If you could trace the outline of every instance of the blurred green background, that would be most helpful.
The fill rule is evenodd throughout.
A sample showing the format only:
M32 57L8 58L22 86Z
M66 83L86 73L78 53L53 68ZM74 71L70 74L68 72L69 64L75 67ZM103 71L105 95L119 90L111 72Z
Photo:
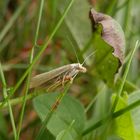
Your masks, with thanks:
M92 41L92 28L89 16L90 8L94 7L98 11L109 15L115 19L121 26L124 32L126 41L125 52L125 62L130 51L134 48L136 40L140 39L140 20L139 16L140 10L139 6L140 4L140 0L76 0L66 17L63 23L55 35L33 69L33 75L51 70L60 66L73 63L77 63L76 53L81 64L88 54L96 50ZM23 73L27 69L29 62L29 55L33 45L37 23L40 1L38 0L0 0L0 58L8 87L11 88L17 83ZM108 86L107 81L105 81L95 72L94 56L87 60L86 67L88 72L85 74L79 74L74 81L69 91L69 94L81 102L81 103L85 108L92 105L86 114L89 122L87 120L87 126L96 121L99 120L109 112L111 94L117 92L117 86ZM70 0L46 0L43 6L43 13L39 33L38 44L41 45L47 40L57 23L61 17L64 10L67 6ZM31 100L27 103L25 117L23 122L21 138L19 139L28 139L32 140L40 125L40 121L37 115L33 109ZM140 60L139 49L138 49L133 59L127 79L128 84L126 86L126 90L128 94L139 89L140 81ZM9 139L13 137L13 135L8 112L6 108L3 108L0 113L0 139ZM89 140L96 139L107 139L105 136L107 135L109 140L119 140L113 136L108 134L112 131L105 132L106 127L104 126L98 129L93 133L86 137L82 137L81 139ZM20 114L21 104L17 103L13 108L16 124ZM16 98L23 95L25 82L16 92L13 98ZM35 48L35 55L39 51L40 47ZM2 84L0 81L0 94L2 91ZM1 101L4 99L1 93L0 97ZM71 41L74 47L71 46ZM109 74L109 71L105 72ZM49 139L52 140L51 136ZM123 72L124 67L122 69Z

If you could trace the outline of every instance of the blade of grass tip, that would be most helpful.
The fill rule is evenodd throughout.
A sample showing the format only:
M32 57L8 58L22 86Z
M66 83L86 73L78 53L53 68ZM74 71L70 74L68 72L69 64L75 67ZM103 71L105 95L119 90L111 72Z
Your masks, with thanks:
M9 98L12 96L21 84L25 78L28 74L29 72L40 57L44 51L47 47L49 43L55 34L56 32L59 28L63 21L65 17L72 5L74 1L75 0L71 0L68 6L65 10L59 21L55 27L49 38L42 47L34 59L32 63L31 63L29 67L22 76L17 83L11 93L8 97ZM6 100L4 100L0 107L1 109L2 107L6 102Z
M30 0L25 0L27 1L24 1L14 14L11 18L10 20L3 29L0 34L0 42L1 42L7 33L11 28L14 24L16 20L24 9Z
M116 107L117 103L119 99L119 96L121 96L125 82L129 71L132 60L136 50L139 46L139 40L137 40L135 44L135 45L134 49L133 49L131 54L128 60L128 62L126 66L126 68L124 72L124 74L122 78L122 83L120 85L118 93L113 104L111 111L111 113L113 113Z
M31 71L29 71L26 83L25 95L24 95L22 108L21 111L19 123L19 127L17 136L16 140L19 140L21 129L23 120L24 112L26 104L27 98L26 100L28 92L30 83L32 69L29 70ZM34 45L31 51L30 58L30 65L32 63L34 54L34 50L37 42L39 31L41 19L43 9L44 1L45 0L41 0L39 11L39 13L37 25L36 33L35 34Z
M47 115L43 122L38 134L36 138L36 140L40 140L42 135L43 134L50 119L54 112L57 108L58 106L61 102L63 98L67 93L68 90L70 86L70 84L68 84L63 93L59 94L59 95L56 100L56 101L51 108L49 113Z
M16 128L14 118L12 108L9 100L7 100L7 102L9 110L11 122L14 135L15 139L17 135ZM0 63L0 74L2 82L3 90L3 95L5 99L7 96L7 86L3 71L2 69L1 62Z

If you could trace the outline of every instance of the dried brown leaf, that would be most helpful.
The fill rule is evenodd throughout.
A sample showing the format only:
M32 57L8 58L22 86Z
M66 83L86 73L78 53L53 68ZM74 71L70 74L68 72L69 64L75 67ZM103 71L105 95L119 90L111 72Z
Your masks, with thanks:
M123 63L125 46L125 40L124 33L119 23L111 17L105 14L97 12L92 8L90 11L90 18L92 23L93 31L95 31L96 30L98 25L100 24L102 27L101 36L104 41L108 44L114 48L114 50L113 55L118 58L119 58L120 62Z

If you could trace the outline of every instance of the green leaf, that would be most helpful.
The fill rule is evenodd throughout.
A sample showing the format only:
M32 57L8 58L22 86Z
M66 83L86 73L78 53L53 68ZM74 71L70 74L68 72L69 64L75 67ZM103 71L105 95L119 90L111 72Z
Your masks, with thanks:
M75 120L75 122L71 129L70 135L71 135L73 139L80 136L81 135L84 128L85 122L85 118L84 109L82 105L76 100L73 98L69 96L65 96L55 112L53 114L47 125L47 129L56 137L60 132L68 128L72 121ZM41 119L43 121L46 117L46 116L49 112L51 107L52 107L55 102L58 95L59 94L53 93L51 94L43 95L36 97L33 101L34 107L37 113Z
M120 66L120 62L119 59L112 54L113 50L113 48L108 45L104 40L102 40L100 36L95 36L94 43L95 48L96 52L95 57L95 62L93 71L96 71L97 75L102 79L103 79L105 83L106 83L111 87L114 83L115 76L118 71Z
M90 17L92 25L93 32L95 37L94 38L94 46L96 51L95 58L95 67L98 74L108 85L112 85L114 81L115 77L115 75L118 71L120 67L123 62L124 56L124 52L125 42L124 33L121 27L118 23L117 21L116 21L111 17L102 13L97 12L93 9L91 9L90 13Z
M125 140L136 140L140 139L139 135L136 130L134 126L133 119L131 115L131 112L129 111L125 113L119 117L118 117L115 119L113 124L114 128L113 131L114 129L114 134L115 134L124 139ZM119 97L119 100L115 111L117 111L127 106L128 104L128 98L126 94L123 98L121 97ZM116 96L117 95L113 95L112 98L113 102L115 100Z

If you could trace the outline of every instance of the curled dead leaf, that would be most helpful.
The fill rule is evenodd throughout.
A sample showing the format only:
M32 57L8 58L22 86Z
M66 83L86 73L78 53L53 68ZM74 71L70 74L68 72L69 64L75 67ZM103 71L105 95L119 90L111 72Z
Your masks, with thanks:
M90 17L92 24L93 31L96 31L96 27L97 29L98 25L101 25L102 27L101 36L104 41L112 47L114 48L114 50L113 55L119 59L122 65L124 58L125 42L124 32L123 31L119 23L111 17L105 14L97 12L92 8L90 11Z

